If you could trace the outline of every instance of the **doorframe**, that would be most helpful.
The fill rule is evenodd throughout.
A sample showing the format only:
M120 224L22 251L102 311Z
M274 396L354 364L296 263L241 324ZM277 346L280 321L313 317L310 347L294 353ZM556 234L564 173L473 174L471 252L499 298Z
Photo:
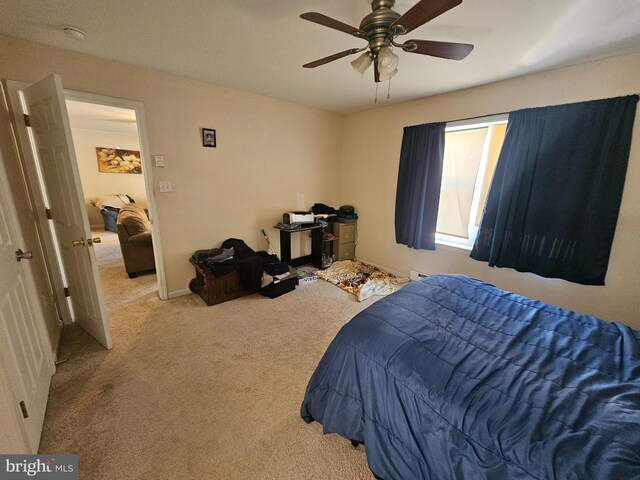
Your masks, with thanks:
M148 141L146 121L143 102L124 99L97 94L74 91L65 89L65 100L70 100L135 110L136 122L140 144L140 151L143 168L143 174L152 230L152 239L156 269L159 296L162 301L168 299L166 280L162 251L159 224L160 226L155 197L152 164Z
M64 89L65 100L71 100L135 110L136 122L140 144L140 152L143 165L143 173L150 217L159 299L164 300L168 299L166 278L160 233L160 223L156 204L151 156L148 141L146 121L143 102L96 94ZM33 198L36 216L39 222L48 222L44 208L44 199L37 180L32 177L35 173L35 161L22 144L21 139L25 137L16 133L16 139L19 148L20 160L28 175L27 184L31 186L28 191ZM16 100L19 104L19 91L29 87L32 83L4 79L3 82L6 88L14 122L19 122L18 117L22 114L14 111ZM51 258L51 252L46 251L46 256L50 258L46 265L50 269L50 275L62 276L56 260ZM46 246L48 232L39 228L37 230L41 240ZM38 188L33 188L32 181L36 184ZM59 302L59 291L55 295ZM18 123L14 128L22 128Z

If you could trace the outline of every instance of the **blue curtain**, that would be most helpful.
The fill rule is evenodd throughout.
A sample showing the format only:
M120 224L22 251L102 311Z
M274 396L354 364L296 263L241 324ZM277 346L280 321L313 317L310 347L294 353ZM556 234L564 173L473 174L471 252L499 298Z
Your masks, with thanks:
M396 241L412 248L435 250L435 235L441 183L444 148L446 122L440 122L408 127L404 127L397 186L395 214L395 223Z
M474 259L488 262L490 266L510 267L523 272L532 272L544 277L557 278L588 285L603 285L606 273L622 195L629 155L634 120L638 95L557 106L522 110L510 113L506 136L490 188L481 225L471 255Z

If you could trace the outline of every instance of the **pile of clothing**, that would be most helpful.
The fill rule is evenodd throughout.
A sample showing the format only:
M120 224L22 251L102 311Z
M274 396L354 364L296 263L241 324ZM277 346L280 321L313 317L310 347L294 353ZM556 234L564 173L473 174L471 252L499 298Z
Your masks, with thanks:
M117 217L120 210L123 206L130 204L135 203L134 199L128 195L124 194L108 195L91 199L91 204L100 210L100 214L102 215L104 224L104 229L118 234L117 223Z
M248 289L256 289L260 287L263 269L263 258L249 247L243 240L231 238L224 241L221 247L207 250L200 250L195 252L192 257L196 263L207 265L215 277L220 277L225 275L234 271L238 271L242 284Z
M320 203L315 203L311 210L315 215L321 215L336 216L339 218L349 221L354 221L358 219L358 216L353 206L349 205L343 205L336 209L327 205Z
M232 260L235 252L234 248L215 248L213 249L203 250L199 250L193 253L192 257L196 263L209 265L223 262L228 260Z
M231 238L224 241L220 248L195 251L192 256L193 260L200 265L206 265L215 277L220 277L237 270L241 282L245 288L259 290L262 294L273 298L289 291L294 290L297 276L290 269L287 263L280 261L276 255L272 255L264 251L254 252L243 240Z

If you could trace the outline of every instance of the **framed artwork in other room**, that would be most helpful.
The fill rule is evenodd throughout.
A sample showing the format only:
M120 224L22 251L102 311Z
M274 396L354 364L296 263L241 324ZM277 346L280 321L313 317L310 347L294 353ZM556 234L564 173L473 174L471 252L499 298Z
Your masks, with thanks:
M141 160L139 151L122 149L116 148L96 147L96 151L98 163L99 172L106 173L142 174Z
M215 148L216 146L216 131L213 129L202 128L202 142L204 147L210 147Z

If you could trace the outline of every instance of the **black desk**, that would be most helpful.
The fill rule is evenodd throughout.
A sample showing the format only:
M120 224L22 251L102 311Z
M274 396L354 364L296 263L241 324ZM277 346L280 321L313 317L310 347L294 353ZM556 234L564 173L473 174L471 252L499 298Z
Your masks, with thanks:
M321 268L322 264L321 262L322 250L323 228L321 225L304 226L300 228L291 230L276 227L280 232L280 248L282 261L294 267L306 264L310 264L316 268ZM310 230L312 239L311 244L311 254L293 259L291 257L291 234Z

